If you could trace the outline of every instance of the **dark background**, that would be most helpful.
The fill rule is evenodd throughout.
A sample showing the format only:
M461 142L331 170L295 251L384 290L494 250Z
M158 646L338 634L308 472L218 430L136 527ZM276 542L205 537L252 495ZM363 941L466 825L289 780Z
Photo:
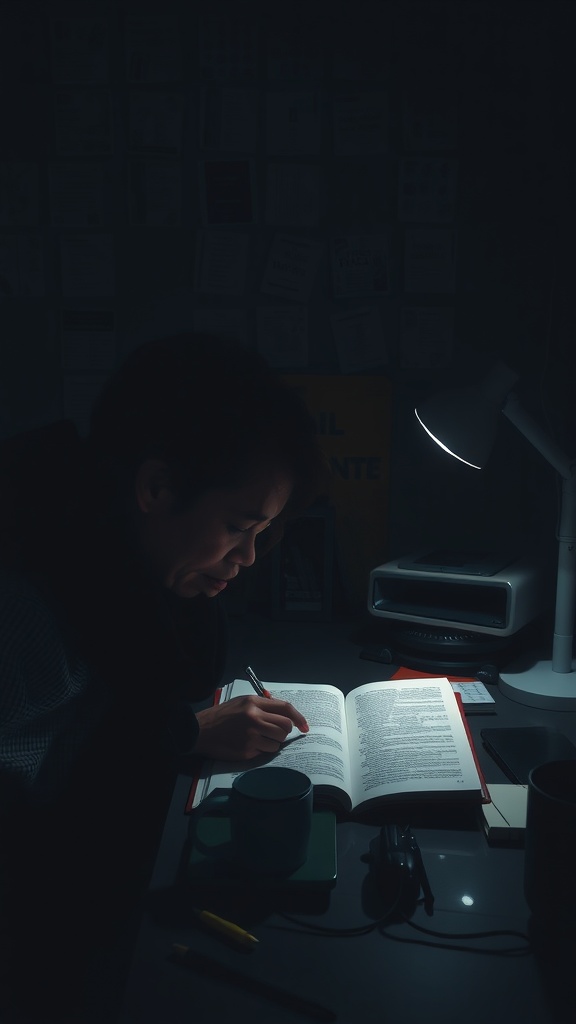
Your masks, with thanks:
M555 551L557 484L554 472L504 418L490 463L483 473L468 470L432 446L415 422L412 408L420 395L477 378L497 355L520 373L518 391L527 406L570 455L575 450L574 373L574 114L574 3L405 2L305 4L156 2L1 3L0 66L2 94L0 166L5 176L14 162L31 162L38 181L37 208L22 215L4 205L0 234L10 263L14 236L35 236L43 262L45 293L31 296L4 264L0 309L0 437L67 414L67 369L62 357L62 310L101 310L114 314L114 360L148 337L192 327L198 309L241 310L245 344L256 345L256 307L285 303L259 291L272 238L277 231L320 240L323 253L308 304L309 366L280 366L286 371L336 375L342 371L328 317L341 309L378 305L383 325L383 362L367 372L385 374L391 381L392 434L386 545L389 558L428 545L478 548L510 545L519 550ZM204 226L198 190L198 159L251 158L255 173L257 216L253 224L225 228L249 232L250 250L246 287L240 296L203 295L194 284L195 240ZM266 144L265 107L267 92L285 89L315 92L320 105L321 140L317 156L284 154L270 159L317 164L320 170L320 214L314 226L272 225L265 221ZM136 151L128 129L131 92L174 92L180 99L183 117L182 148L172 160L182 177L181 214L169 228L140 224L134 189L142 163L165 158ZM333 296L328 247L333 236L380 230L389 235L388 294L339 300ZM459 162L455 213L443 224L405 222L399 211L400 162L406 157L446 157ZM204 86L218 98L220 89L239 84L257 89L260 128L253 151L240 153L202 147L198 126ZM116 267L112 295L63 296L58 245L61 233L111 233ZM415 227L450 227L457 232L456 283L445 293L407 293L404 278L406 232ZM99 224L54 224L49 197L50 163L86 160L101 162L104 193ZM110 94L112 122L112 152L84 152L69 139L65 147L54 125L55 96L63 88L69 96L94 88ZM386 152L336 155L332 135L333 104L342 96L383 92L387 107ZM59 81L52 48L57 21L70 17L100 18L107 64L103 81ZM176 18L181 62L151 82L127 72L125 17L145 15ZM405 308L444 306L454 310L453 346L441 357L410 366L403 347L402 319ZM225 26L238 17L253 45L241 72L211 70L205 58L207 18ZM426 99L430 111L445 109L455 124L452 144L420 150L406 136L406 107ZM87 389L98 386L102 367L86 367ZM281 47L285 58L280 75L270 59Z

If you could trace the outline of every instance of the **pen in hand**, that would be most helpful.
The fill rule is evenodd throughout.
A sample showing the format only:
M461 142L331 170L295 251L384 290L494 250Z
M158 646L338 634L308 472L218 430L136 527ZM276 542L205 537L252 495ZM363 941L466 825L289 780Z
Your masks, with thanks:
M263 685L249 665L247 665L245 670L249 680L253 688L258 695L262 697L270 698L271 694Z
M245 667L246 674L253 688L260 697L271 698L272 694L265 688L250 666L249 665ZM291 740L301 737L303 733L308 731L307 727L303 728L293 724L291 732L289 735L285 737L285 742Z

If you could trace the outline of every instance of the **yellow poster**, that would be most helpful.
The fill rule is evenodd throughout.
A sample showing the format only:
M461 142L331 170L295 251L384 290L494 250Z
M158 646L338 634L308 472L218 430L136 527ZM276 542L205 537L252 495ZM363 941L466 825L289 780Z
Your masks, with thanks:
M334 571L339 573L349 600L360 608L366 605L370 570L387 559L387 533L391 420L391 387L389 379L382 375L284 375L287 382L299 390L315 420L319 440L329 460L331 471L329 498L335 509L335 538L336 546Z

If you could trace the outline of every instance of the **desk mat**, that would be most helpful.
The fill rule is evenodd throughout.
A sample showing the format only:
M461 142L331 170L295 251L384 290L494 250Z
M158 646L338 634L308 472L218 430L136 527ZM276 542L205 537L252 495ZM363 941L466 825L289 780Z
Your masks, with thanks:
M228 884L237 887L239 883L249 881L250 886L265 889L283 888L308 890L329 889L335 885L337 873L336 836L336 816L332 811L320 810L313 813L311 836L307 860L298 870L286 877L280 877L249 874L234 864L231 858L230 837L230 819L226 816L214 816L204 815L197 820L191 819L190 842L190 851L184 874L186 884L193 885L218 882L219 886ZM216 846L221 856L219 859L212 858L199 850L194 842L196 835L204 843ZM230 860L226 859L230 850Z

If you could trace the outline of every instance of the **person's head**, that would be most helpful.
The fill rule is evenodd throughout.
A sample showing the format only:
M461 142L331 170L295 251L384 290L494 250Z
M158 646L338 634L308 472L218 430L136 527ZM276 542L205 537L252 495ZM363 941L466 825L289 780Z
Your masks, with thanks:
M88 442L113 481L115 498L135 525L138 541L152 568L163 584L182 596L215 595L229 579L254 560L256 538L273 523L268 535L278 536L283 520L306 507L316 495L326 466L317 443L313 421L301 399L259 355L234 342L204 335L188 334L151 342L135 350L106 384L93 409Z

